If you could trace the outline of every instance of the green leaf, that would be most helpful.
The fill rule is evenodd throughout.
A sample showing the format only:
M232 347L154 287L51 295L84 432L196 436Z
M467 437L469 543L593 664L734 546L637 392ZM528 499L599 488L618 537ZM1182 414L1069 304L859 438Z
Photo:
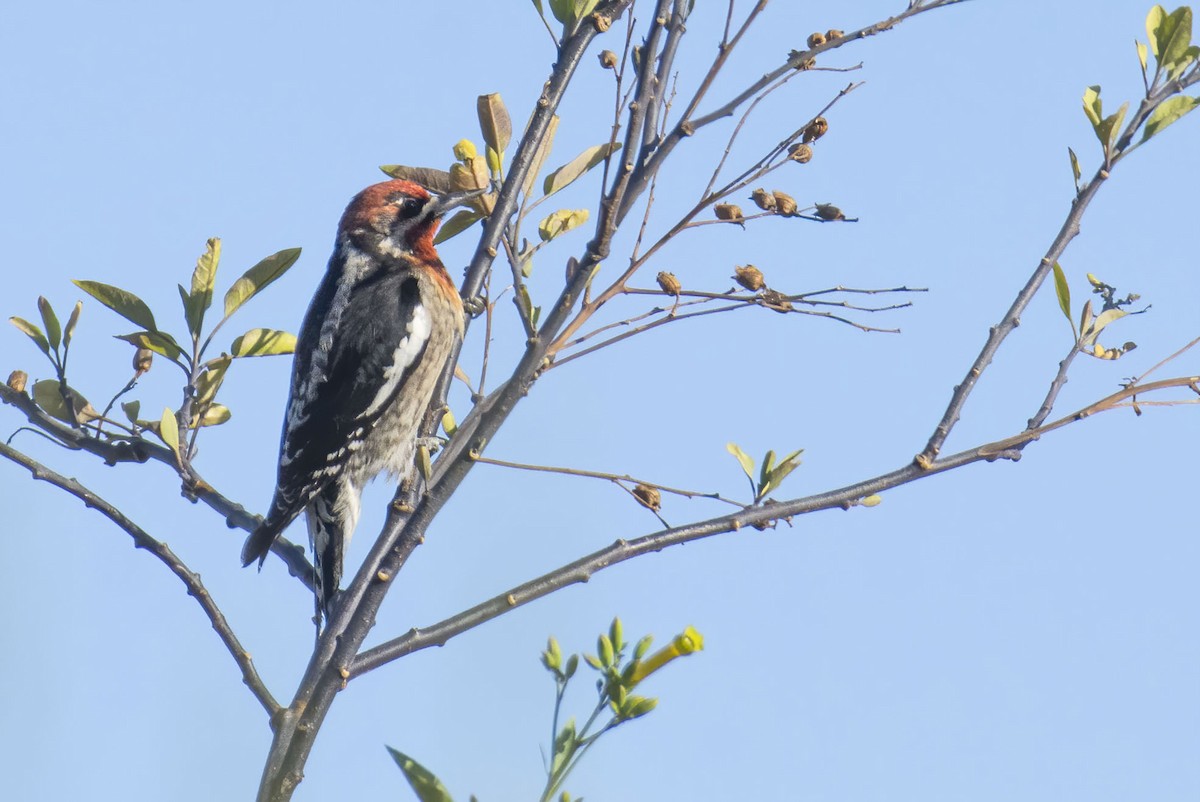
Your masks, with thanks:
M232 362L232 357L228 355L223 356L208 363L196 379L195 386L195 404L202 407L212 403L219 388L223 382L227 371Z
M1074 323L1070 312L1071 302L1069 285L1065 277L1065 273L1057 261L1052 266L1054 278L1055 289L1058 302L1061 310L1074 330Z
M301 248L285 249L265 258L245 272L231 287L224 296L224 317L228 318L244 304L284 274L297 260L301 253Z
M761 496L765 491L765 487L768 483L775 461L775 453L772 449L767 451L760 466L758 486Z
M36 382L33 389L33 397L38 406L54 418L67 423L85 423L98 417L98 413L80 393L72 388L61 385L59 381L53 378ZM72 405L74 410L74 415L72 415Z
M139 347L144 347L164 356L173 361L177 361L184 352L172 336L164 332L152 331L144 331L123 335L116 335L115 338L132 344Z
M1081 168L1077 156L1072 148L1068 147L1069 154L1076 190L1079 191L1079 181L1081 177Z
M733 442L729 442L726 447L727 451L736 458L748 478L753 482L753 477L754 463L752 458L737 445Z
M199 258L193 272L190 293L185 292L180 286L181 296L184 300L185 317L189 331L194 338L199 338L205 313L211 306L216 274L220 260L221 242L219 238L209 238L206 243L206 250Z
M79 321L82 309L82 301L78 301L75 306L69 318L63 333L63 340L64 346L69 346L73 336L74 331Z
M576 157L547 176L543 184L543 192L545 196L552 195L572 183L587 172L592 169L613 153L620 149L621 143L612 142L590 147Z
M793 452L779 462L778 466L771 471L768 478L763 487L761 493L764 497L770 492L778 488L790 473L794 471L801 464L798 456L802 453L802 449Z
M256 328L249 331L235 339L231 346L231 352L234 357L254 357L293 353L295 349L296 337L288 332L263 328Z
M549 0L551 11L555 18L561 23L566 26L575 22L574 13L574 0Z
M1147 48L1145 44L1135 40L1135 42L1138 58L1143 75L1145 75L1147 68Z
M553 115L549 121L543 137L539 143L532 159L529 170L522 185L523 194L527 199L532 193L535 182L552 148L559 121L558 115Z
M468 209L461 209L441 225L434 239L434 244L438 245L467 230L470 226L479 221L482 217L479 213Z
M1147 18L1147 32L1149 36L1151 48L1160 66L1170 69L1176 63L1185 58L1186 52L1191 42L1192 26L1192 10L1184 5L1167 15L1161 6L1154 6Z
M408 756L390 747L386 748L405 776L420 802L453 802L451 795L438 778L427 769Z
M1192 97L1184 95L1179 95L1170 98L1158 105L1148 118L1143 131L1142 141L1146 141L1160 132L1200 105L1200 97Z
M575 210L562 209L554 212L539 222L538 233L543 242L551 241L558 236L582 225L589 219L590 212L587 208Z
M180 459L180 451L178 423L174 413L168 408L164 408L162 416L160 420L159 435L167 446L175 453L177 460Z
M496 152L498 156L503 154L511 139L512 129L511 119L499 93L480 95L477 99L477 113L480 125L480 129L486 146Z
M61 325L48 299L40 295L37 302L45 328L48 341L51 348L57 351L61 341L62 332Z
M1112 308L1104 311L1097 315L1092 324L1089 340L1093 340L1106 326L1128 314L1125 310L1118 308Z
M533 4L538 12L540 16L544 17L544 10L543 5L541 0L532 0Z
M1196 45L1191 45L1185 51L1182 57L1171 65L1168 71L1168 80L1174 80L1179 78L1186 69L1200 57L1200 46Z
M120 405L127 419L132 423L136 424L140 413L140 401L134 400L135 401L125 402Z
M9 322L32 339L37 347L48 357L50 353L50 348L49 343L45 335L38 326L20 317L13 316L9 318Z
M155 332L157 327L151 310L143 301L131 292L101 282L82 280L72 280L75 285L115 312L148 331Z
M1095 128L1097 136L1104 149L1106 156L1111 156L1117 140L1120 134L1122 124L1129 105L1126 101L1120 107L1118 111L1106 118Z

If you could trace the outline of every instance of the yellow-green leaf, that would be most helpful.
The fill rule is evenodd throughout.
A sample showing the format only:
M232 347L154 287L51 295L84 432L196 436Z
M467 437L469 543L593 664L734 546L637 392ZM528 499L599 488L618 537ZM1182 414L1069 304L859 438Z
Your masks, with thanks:
M1200 97L1192 97L1184 95L1178 95L1168 99L1157 106L1148 118L1143 131L1142 141L1148 140L1200 105Z
M442 417L441 422L442 427L448 437L453 437L457 430L457 425L452 411L447 408Z
M1102 101L1099 96L1102 88L1098 85L1088 86L1083 95L1083 108L1089 120L1092 124L1097 130L1102 120Z
M481 131L485 144L499 155L503 154L511 139L512 131L511 120L499 93L480 95L477 99L477 112Z
M28 336L43 353L49 356L50 350L49 343L45 335L38 326L20 317L14 316L9 318L9 322Z
M1147 30L1150 40L1151 49L1154 53L1160 66L1169 68L1184 58L1191 41L1192 27L1192 10L1187 6L1182 6L1168 15L1161 6L1154 6L1147 18Z
M735 457L747 476L753 482L753 477L754 463L753 459L736 444L732 442L728 442L726 447L727 451Z
M65 346L69 346L73 336L74 331L79 321L82 309L82 301L78 301L75 306L69 318L63 333L63 342Z
M301 252L300 248L285 249L265 258L245 272L231 287L227 292L224 299L224 317L227 318L254 296L285 273L297 260Z
M175 453L177 459L180 459L180 450L178 424L174 413L168 408L164 408L162 416L159 423L159 435L167 446Z
M1065 273L1057 261L1052 265L1053 271L1056 295L1061 310L1074 330L1074 323L1070 312L1071 302L1069 285L1065 277Z
M434 245L440 244L463 232L482 218L477 212L467 209L462 209L457 212L440 227L434 239Z
M216 426L227 422L231 417L231 411L223 405L219 404L211 404L204 408L203 414L198 417L194 417L191 424L193 428Z
M198 259L192 275L190 293L185 293L182 287L179 289L184 300L185 316L189 331L195 339L199 337L203 321L204 314L211 305L214 285L220 258L221 242L219 238L209 238L206 243L206 250Z
M224 355L219 358L210 362L198 376L195 383L195 404L202 407L212 402L225 377L227 371L232 361L232 356Z
M82 280L72 280L75 285L115 312L148 331L158 331L154 318L148 306L139 298L131 292L101 282Z
M1081 177L1081 168L1077 156L1072 148L1068 147L1069 156L1071 164L1076 190L1079 191L1079 181Z
M548 122L545 132L534 153L529 170L525 177L522 187L523 194L527 199L531 194L538 175L543 167L544 163L552 148L559 121L558 115L553 115Z
M1145 74L1147 67L1147 49L1146 45L1139 41L1135 41L1136 48L1139 62L1143 74Z
M69 387L64 388L57 379L48 379L36 382L33 389L33 397L38 406L54 418L67 423L85 423L100 416L86 399L77 391Z
M39 296L37 303L44 324L47 337L49 344L52 349L57 350L61 340L62 331L60 323L49 301L44 296Z
M139 347L145 347L176 362L184 351L168 333L155 331L144 331L125 335L116 335L115 338L132 344Z
M420 802L453 802L452 798L448 791L434 774L411 758L395 749L387 747L388 751L405 776Z
M136 424L140 413L140 401L135 400L133 401L121 403L121 408L129 421Z
M590 213L587 208L575 210L557 210L539 222L538 231L540 238L544 241L549 241L566 232L583 225L589 218Z
M296 337L288 332L263 328L257 328L249 331L235 339L231 346L231 352L234 357L254 357L294 353Z
M612 142L590 147L576 157L547 176L543 184L543 194L548 196L557 192L572 183L584 174L595 167L610 155L620 149L621 143Z

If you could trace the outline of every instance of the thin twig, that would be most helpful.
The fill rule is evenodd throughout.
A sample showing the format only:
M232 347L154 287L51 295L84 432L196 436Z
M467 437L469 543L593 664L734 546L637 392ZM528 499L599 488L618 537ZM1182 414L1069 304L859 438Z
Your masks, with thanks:
M243 681L271 718L280 711L280 707L261 679L248 652L234 634L228 622L197 574L190 570L168 546L149 535L114 506L76 480L61 475L21 452L5 444L0 444L0 455L29 470L34 479L45 481L80 499L88 508L97 510L130 536L137 548L147 551L169 568L183 583L189 595L195 598L242 673Z

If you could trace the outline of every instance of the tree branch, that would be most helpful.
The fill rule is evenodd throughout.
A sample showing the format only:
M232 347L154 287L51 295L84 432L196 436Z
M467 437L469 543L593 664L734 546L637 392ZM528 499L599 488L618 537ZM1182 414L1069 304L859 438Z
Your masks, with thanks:
M183 583L189 595L195 598L242 673L244 683L271 717L278 714L281 708L261 679L248 652L234 634L228 622L197 574L191 571L169 547L150 536L115 507L74 479L65 477L46 467L32 458L4 443L0 443L0 455L29 470L34 479L45 481L80 499L88 508L97 510L129 535L137 548L146 550L170 569Z

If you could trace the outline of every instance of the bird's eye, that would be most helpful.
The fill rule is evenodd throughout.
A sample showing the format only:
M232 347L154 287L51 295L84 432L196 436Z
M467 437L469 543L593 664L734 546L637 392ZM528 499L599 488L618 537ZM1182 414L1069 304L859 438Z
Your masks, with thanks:
M416 198L407 197L401 200L398 205L401 213L404 217L415 217L424 208L424 202Z

